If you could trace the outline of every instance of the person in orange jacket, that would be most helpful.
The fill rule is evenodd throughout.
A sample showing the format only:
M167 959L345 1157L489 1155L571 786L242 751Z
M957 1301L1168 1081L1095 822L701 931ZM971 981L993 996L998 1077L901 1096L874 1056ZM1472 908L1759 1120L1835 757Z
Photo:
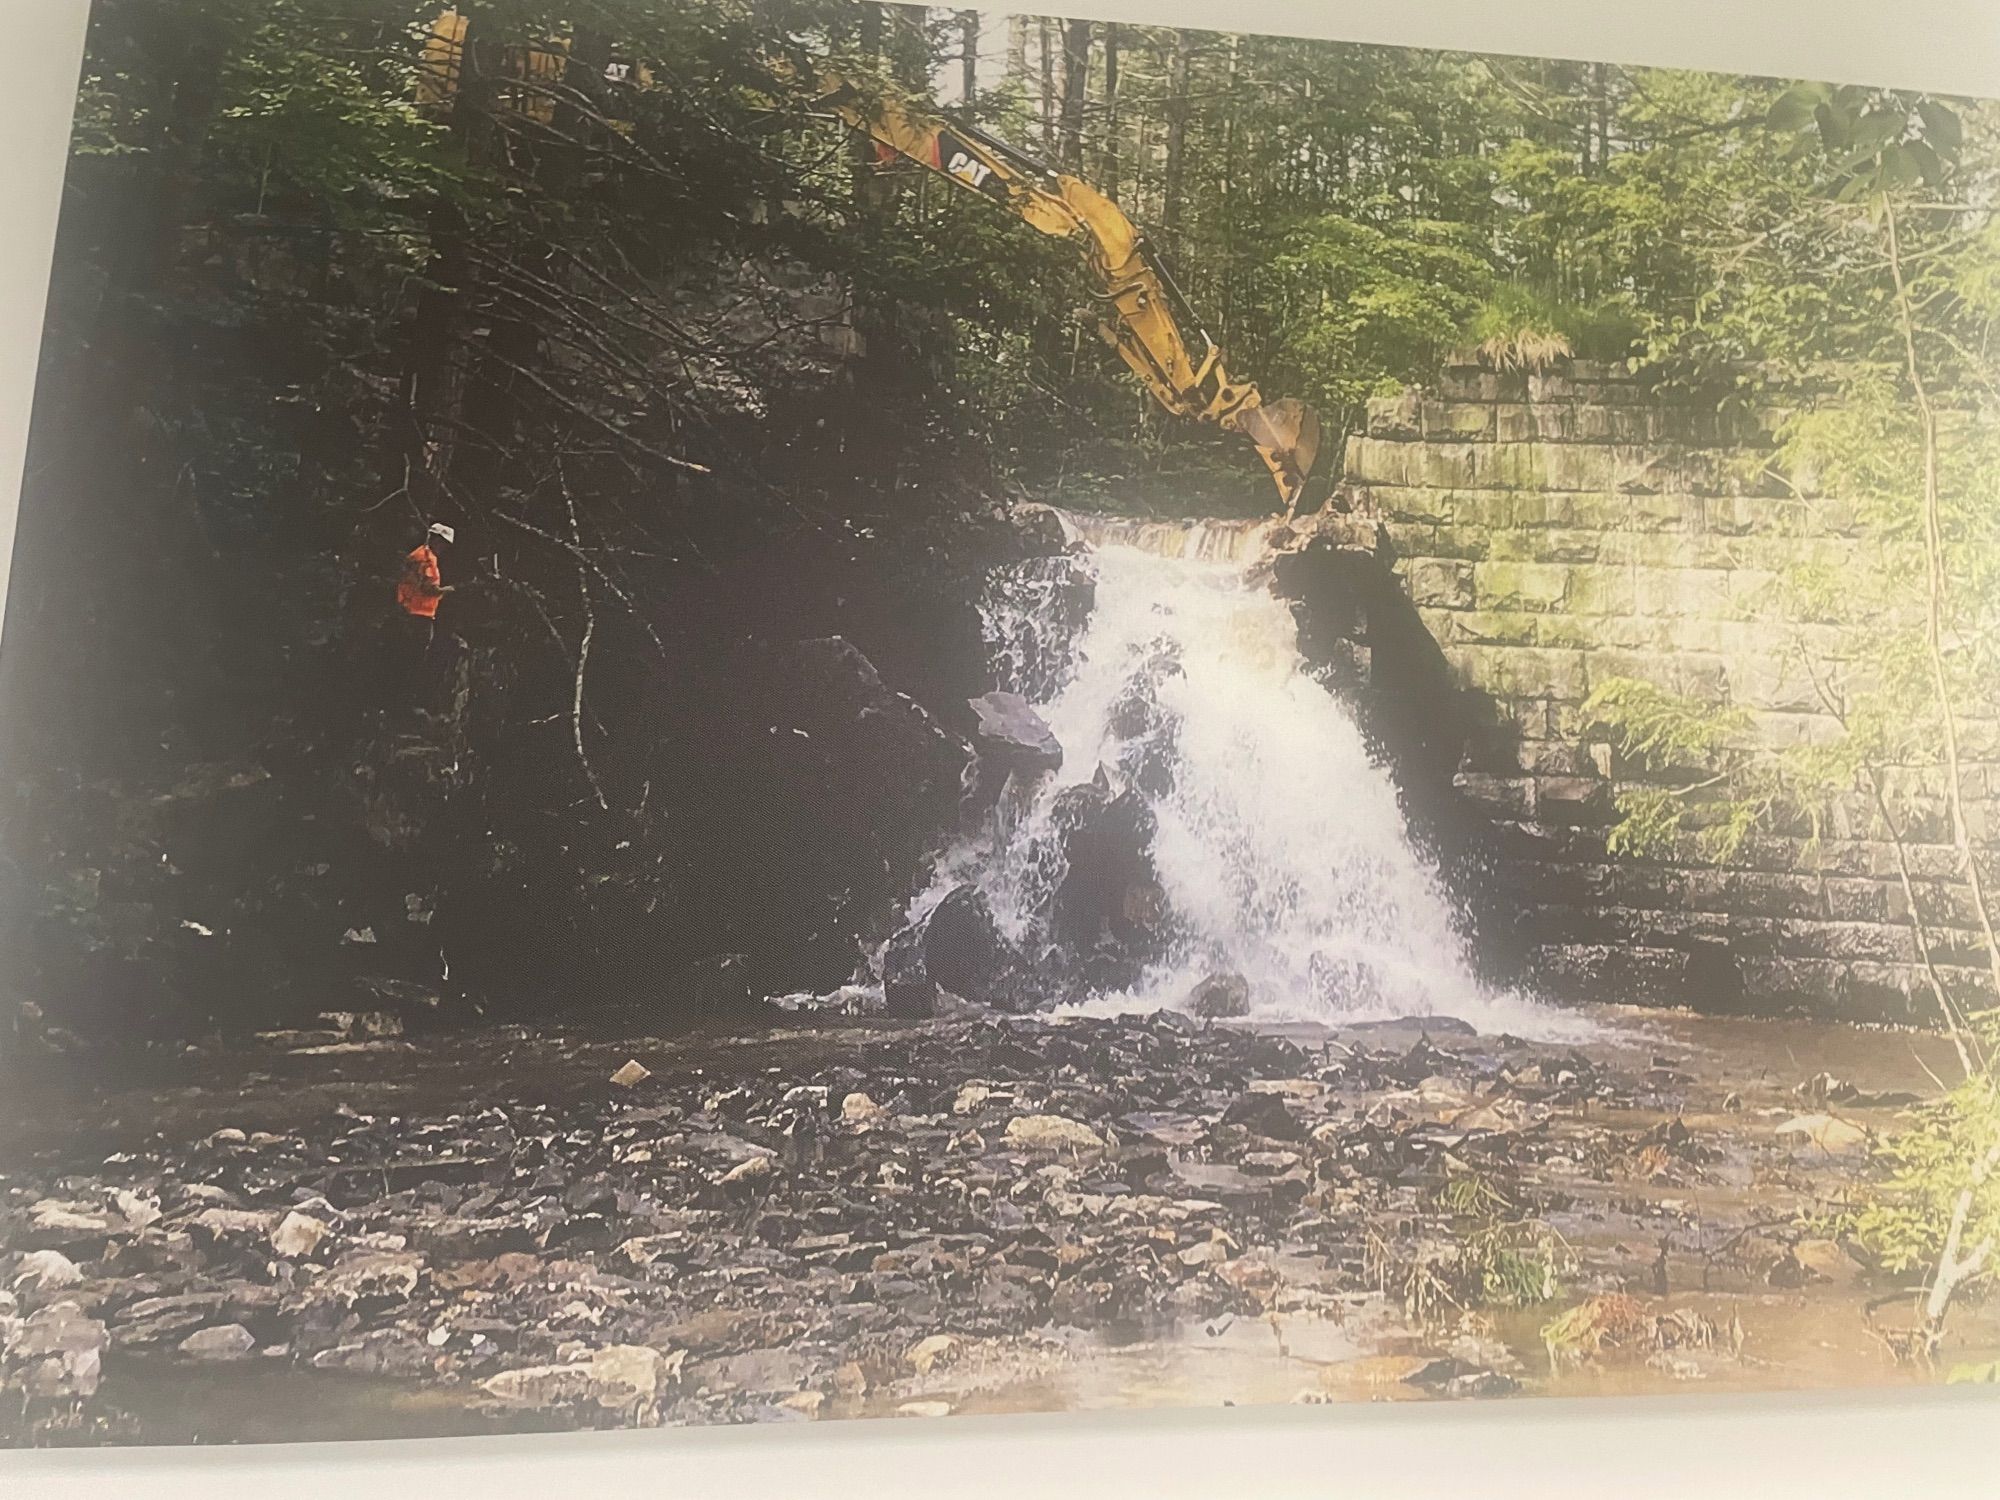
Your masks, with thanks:
M433 622L444 595L452 591L452 586L442 585L439 555L432 545L432 538L448 543L454 540L453 528L435 522L429 528L423 541L407 554L396 592L397 602L407 614Z

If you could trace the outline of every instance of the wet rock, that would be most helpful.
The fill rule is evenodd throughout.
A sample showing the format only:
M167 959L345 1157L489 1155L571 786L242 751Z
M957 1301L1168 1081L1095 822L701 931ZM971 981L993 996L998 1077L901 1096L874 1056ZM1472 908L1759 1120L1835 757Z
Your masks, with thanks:
M1044 525L1053 527L1054 535L1038 538L1036 545L1046 553L1003 565L987 575L988 615L1006 618L1008 626L995 646L992 668L1000 686L1045 703L1068 681L1074 669L1074 645L1094 607L1096 581L1089 559L1065 550L1060 520L1047 512Z
M237 1239L266 1239L279 1221L277 1213L219 1207L210 1207L199 1211L187 1221L191 1226L202 1231L214 1240Z
M81 1202L42 1198L29 1208L30 1223L38 1238L53 1245L72 1245L85 1244L125 1230L126 1226L123 1216L109 1209Z
M1018 692L996 691L968 700L977 720L975 740L982 762L989 760L1007 771L1032 776L1061 768L1064 750L1054 733L1031 704Z
M1794 1285L1811 1280L1827 1281L1839 1285L1851 1285L1862 1277L1865 1269L1844 1247L1834 1240L1821 1238L1802 1240L1790 1248L1790 1261L1799 1273Z
M536 1249L534 1229L518 1215L475 1217L446 1215L413 1224L408 1240L410 1247L424 1256L446 1261L483 1259Z
M730 665L728 688L739 700L729 712L749 729L700 785L688 788L688 801L700 803L701 834L732 851L702 898L718 930L734 928L743 912L757 912L755 992L807 986L819 990L842 982L852 972L852 933L879 928L907 893L912 877L959 821L959 803L971 750L907 694L898 692L863 652L842 636L827 636L776 647L758 647Z
M289 1259L301 1259L312 1255L331 1231L330 1226L320 1220L298 1211L291 1211L270 1231L270 1241L273 1248L280 1256Z
M918 1375L927 1375L933 1368L954 1358L960 1350L962 1342L956 1335L940 1333L927 1336L905 1352L905 1360Z
M882 965L887 1013L900 1018L918 1018L937 1014L942 990L978 1005L1008 1010L1030 1009L1038 996L1027 962L1000 934L984 895L971 886L959 886L948 893L928 913L895 935L884 949Z
M951 1108L955 1115L968 1116L976 1113L990 1101L1011 1102L1012 1096L981 1082L971 1081L961 1086L954 1096Z
M1051 803L1049 818L1064 851L1065 875L1055 894L1051 923L1056 941L1073 949L1088 949L1108 940L1127 949L1135 967L1155 955L1164 936L1165 917L1154 910L1157 879L1150 853L1158 819L1144 798L1130 791L1113 796L1103 784L1085 783L1063 789Z
M885 1014L896 1019L912 1020L929 1018L938 1012L941 988L930 975L925 961L923 924L919 923L906 927L893 936L884 947L881 960Z
M1189 993L1185 1004L1192 1015L1205 1019L1219 1019L1239 1017L1248 1013L1250 1001L1250 987L1247 979L1236 972L1211 974L1198 983Z
M1102 1153L1106 1148L1105 1141L1086 1125L1060 1115L1019 1115L1009 1122L1004 1134L1004 1142L1013 1148L1039 1152L1086 1154Z
M841 1103L841 1117L844 1124L857 1131L866 1131L887 1123L890 1118L888 1109L863 1092L857 1091L848 1094Z
M797 1350L766 1346L707 1361L689 1371L691 1379L708 1388L767 1396L795 1392L809 1379L813 1368L810 1360Z
M508 1406L543 1409L592 1405L643 1419L654 1414L661 1388L677 1380L686 1357L684 1350L668 1354L646 1346L614 1345L591 1351L587 1357L569 1363L536 1365L506 1370L479 1382L479 1390Z
M37 1311L8 1333L0 1353L7 1367L6 1383L30 1396L45 1398L74 1398L95 1395L101 1379L101 1354L109 1340L103 1323L85 1313L76 1302L66 1300Z
M1775 1133L1780 1137L1805 1142L1829 1154L1846 1154L1866 1148L1870 1138L1869 1132L1862 1127L1828 1114L1799 1115L1778 1126Z
M725 1187L748 1188L767 1182L775 1175L775 1168L772 1158L768 1156L755 1156L744 1161L726 1171L720 1180Z
M862 1367L858 1362L850 1360L838 1367L834 1373L833 1384L836 1394L846 1400L855 1401L864 1396L869 1389L870 1383Z
M1354 1022L1344 1025L1343 1030L1363 1034L1381 1031L1415 1031L1434 1036L1478 1036L1476 1028L1460 1018L1441 1014L1420 1014L1384 1020Z
M1489 1369L1478 1369L1455 1375L1442 1386L1443 1395L1453 1398L1488 1398L1510 1394L1520 1389L1518 1380L1501 1372Z
M375 1040L399 1037L404 1034L404 1022L398 1014L386 1011L337 1011L322 1013L317 1019L349 1040Z
M116 1342L122 1347L143 1347L178 1340L198 1328L214 1321L229 1303L228 1294L218 1289L168 1296L148 1297L129 1303L113 1315Z
M40 1291L58 1290L75 1285L83 1280L83 1273L74 1262L57 1250L45 1249L30 1252L21 1257L10 1280L13 1288Z
M931 979L941 988L974 1003L1010 1011L1031 1008L1033 997L1027 964L1000 933L985 896L973 887L960 886L948 893L926 917L923 924L924 965Z
M1287 1106L1283 1096L1271 1093L1250 1092L1239 1096L1224 1112L1221 1123L1228 1125L1241 1125L1254 1134L1276 1140L1299 1140L1305 1138L1306 1128Z
M360 1302L405 1302L415 1291L424 1274L425 1260L421 1255L379 1251L360 1251L348 1253L311 1285L317 1297L350 1306Z
M1246 1152L1239 1162L1243 1170L1250 1173L1276 1176L1289 1171L1300 1163L1300 1157L1295 1153L1286 1151Z
M777 1403L785 1409L796 1412L809 1420L818 1418L826 1403L827 1398L824 1392L816 1390L799 1391Z
M1808 1103L1820 1105L1835 1104L1855 1108L1900 1108L1919 1103L1919 1096L1906 1091L1873 1091L1860 1089L1851 1082L1823 1071L1798 1086L1794 1092Z
M178 1346L181 1353L193 1358L215 1361L235 1360L247 1357L256 1345L256 1338L242 1325L233 1323L207 1327L188 1335Z

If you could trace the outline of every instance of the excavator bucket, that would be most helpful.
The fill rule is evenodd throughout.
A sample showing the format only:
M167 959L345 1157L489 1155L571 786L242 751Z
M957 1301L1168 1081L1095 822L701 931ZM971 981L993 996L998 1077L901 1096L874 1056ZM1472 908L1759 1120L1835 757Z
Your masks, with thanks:
M1288 515L1294 510L1317 459L1320 439L1320 423L1315 411L1296 399L1286 398L1238 412L1235 424L1252 440L1280 487Z

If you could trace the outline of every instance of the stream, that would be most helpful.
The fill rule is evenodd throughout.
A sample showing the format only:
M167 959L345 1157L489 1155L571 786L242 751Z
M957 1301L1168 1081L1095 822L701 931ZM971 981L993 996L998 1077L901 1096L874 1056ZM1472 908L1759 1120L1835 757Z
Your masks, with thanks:
M985 817L945 848L909 919L970 886L1010 948L1031 963L1070 943L1068 813L1080 795L1136 800L1152 833L1143 907L1115 978L1049 1012L1012 1016L962 1007L908 1022L873 1014L867 984L796 1022L751 1035L605 1036L564 1024L414 1036L285 1031L149 1054L127 1070L73 1055L25 1077L0 1105L0 1242L18 1407L0 1415L6 1442L206 1442L1117 1407L1852 1386L1942 1379L1894 1349L1911 1300L1839 1230L1838 1205L1878 1172L1867 1151L1948 1062L1940 1038L1799 1020L1720 1019L1603 1003L1560 1009L1480 982L1456 908L1347 708L1307 671L1289 608L1257 580L1260 528L1068 520L1091 545L1094 608L1068 640L1043 572L997 576L983 607L998 687L1029 702L1063 748L1059 771L1008 778ZM1957 1320L1945 1365L2000 1353L2000 1318L1976 1307ZM1194 1018L1186 998L1215 974L1237 976L1247 1000L1233 1017Z

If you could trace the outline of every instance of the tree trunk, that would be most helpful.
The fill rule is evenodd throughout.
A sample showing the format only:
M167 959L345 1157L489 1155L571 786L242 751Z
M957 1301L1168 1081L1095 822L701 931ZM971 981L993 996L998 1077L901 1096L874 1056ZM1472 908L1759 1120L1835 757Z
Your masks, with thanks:
M1165 102L1166 129L1163 194L1162 229L1171 240L1180 230L1185 151L1189 109L1189 45L1185 32L1175 31L1168 72L1168 96Z
M1029 42L1029 18L1015 13L1008 18L1008 37L1006 77L1009 82L1019 84L1025 96L1029 86L1028 48Z
M1056 94L1054 71L1054 23L1047 17L1037 18L1037 32L1040 84L1039 97L1043 154L1050 156L1055 154L1057 143Z
M1118 100L1119 80L1119 26L1114 22L1105 24L1102 42L1104 61L1103 101L1105 114L1104 144L1099 170L1099 183L1106 195L1116 200L1120 189L1120 153Z
M1610 150L1610 126L1611 116L1608 66L1602 63L1594 63L1592 67L1592 88L1597 140L1597 159L1600 170L1608 166Z
M1060 114L1059 161L1074 173L1082 168L1083 122L1088 84L1091 43L1091 21L1072 19L1065 23L1063 35L1063 81Z
M968 111L972 109L978 88L978 51L980 35L980 13L972 9L958 12L957 18L960 32L961 102Z

